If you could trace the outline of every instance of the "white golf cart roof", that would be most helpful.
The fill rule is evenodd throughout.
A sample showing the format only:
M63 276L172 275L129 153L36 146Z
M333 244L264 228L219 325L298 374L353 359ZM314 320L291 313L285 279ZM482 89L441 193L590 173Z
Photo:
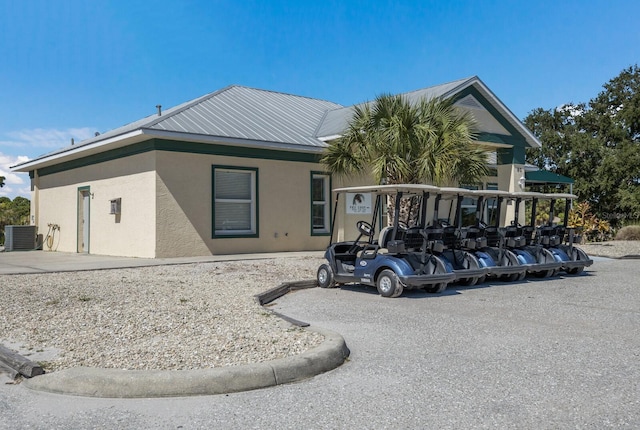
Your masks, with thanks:
M391 184L389 185L356 186L352 187L337 188L332 191L339 193L364 193L387 194L396 194L400 193L407 194L412 194L433 193L439 191L439 188L431 185L415 184Z
M550 194L545 194L546 198L549 199L566 199L573 200L578 198L577 196L573 194L563 193L548 193Z
M511 197L514 198L519 198L523 200L536 199L545 199L547 198L545 194L536 192L513 192L515 193L511 193Z
M439 190L438 194L445 196L446 196L469 195L471 190L462 188L450 187L441 187Z
M488 197L508 197L512 195L510 192L502 190L469 190L468 195L473 196L473 195L477 196Z

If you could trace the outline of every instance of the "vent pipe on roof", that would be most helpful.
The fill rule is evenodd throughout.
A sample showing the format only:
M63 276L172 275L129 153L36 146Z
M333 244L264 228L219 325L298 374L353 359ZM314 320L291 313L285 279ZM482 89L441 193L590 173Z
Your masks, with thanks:
M71 145L74 145L75 143L74 138L71 138Z
M157 105L156 106L158 112L158 116L161 116L162 115L162 111L161 110L162 106L159 104Z

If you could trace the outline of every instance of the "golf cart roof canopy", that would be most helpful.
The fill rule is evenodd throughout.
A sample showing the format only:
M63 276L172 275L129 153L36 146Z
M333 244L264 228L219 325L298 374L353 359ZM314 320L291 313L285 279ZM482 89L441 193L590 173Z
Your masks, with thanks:
M577 196L573 194L561 193L548 193L550 194L545 194L546 198L549 199L566 199L573 200L578 198Z
M536 198L537 199L545 199L546 195L542 193L534 192L515 192L511 194L511 197L515 198L519 198L523 200L527 200Z
M452 187L441 187L437 193L443 196L447 196L469 195L471 190L467 189Z
M509 191L497 190L468 190L468 195L472 196L495 197L507 197L511 196L512 193L508 192Z
M333 191L339 193L364 193L387 194L396 194L400 193L407 194L414 194L431 193L439 191L439 188L431 185L415 184L391 184L389 185L359 186L339 188L334 189Z

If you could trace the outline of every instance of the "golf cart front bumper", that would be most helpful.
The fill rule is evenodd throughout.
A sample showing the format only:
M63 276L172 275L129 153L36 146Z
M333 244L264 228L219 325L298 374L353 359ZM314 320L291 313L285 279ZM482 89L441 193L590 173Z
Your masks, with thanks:
M588 259L586 260L564 261L562 263L562 269L564 270L568 270L591 266L593 264L593 260L592 259Z
M415 287L420 287L426 285L438 284L443 283L450 283L455 281L456 277L455 273L446 272L448 273L425 275L415 275L399 276L400 281L406 286Z
M521 274L525 273L532 268L532 265L525 265L500 266L487 267L489 276L499 277L505 275Z
M547 263L540 263L532 264L528 269L529 272L534 273L546 271L551 270L558 270L562 269L563 263L564 262L551 262Z
M468 279L479 278L485 276L489 273L488 268L483 267L476 269L462 269L452 270L456 280L464 279Z

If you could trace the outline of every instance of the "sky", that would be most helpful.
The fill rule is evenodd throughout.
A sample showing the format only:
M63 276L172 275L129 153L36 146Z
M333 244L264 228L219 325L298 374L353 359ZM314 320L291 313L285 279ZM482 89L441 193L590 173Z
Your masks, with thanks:
M526 1L470 0L323 0L101 0L0 0L0 176L6 177L0 196L30 198L29 175L12 173L8 167L87 138L153 114L158 103L165 109L233 84L311 97L348 105L370 100L383 93L401 93L477 75L520 120L536 108L550 109L568 103L588 102L603 90L602 86L625 69L640 62L639 2L635 0Z

